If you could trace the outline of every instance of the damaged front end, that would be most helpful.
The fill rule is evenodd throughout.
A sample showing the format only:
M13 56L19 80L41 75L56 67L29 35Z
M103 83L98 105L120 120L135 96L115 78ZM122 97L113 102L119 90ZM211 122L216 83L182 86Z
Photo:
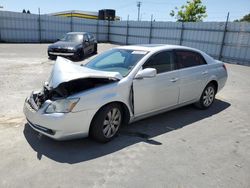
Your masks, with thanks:
M122 77L120 73L114 72L108 72L95 70L73 64L72 62L64 58L58 57L56 62L53 68L49 81L45 83L42 90L38 92L33 92L27 101L30 105L36 111L41 108L43 104L47 101L59 101L77 93L105 85L119 81Z

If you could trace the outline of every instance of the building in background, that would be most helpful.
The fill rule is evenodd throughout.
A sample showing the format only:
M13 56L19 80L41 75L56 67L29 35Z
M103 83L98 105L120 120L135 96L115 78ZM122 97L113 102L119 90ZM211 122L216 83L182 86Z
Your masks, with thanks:
M103 20L108 20L112 21L116 20L120 20L120 17L116 16L115 14L115 10L111 9L102 9L97 12L83 11L77 10L73 10L58 12L49 14L47 15L55 16L72 17L88 19L93 19L98 20L96 19Z

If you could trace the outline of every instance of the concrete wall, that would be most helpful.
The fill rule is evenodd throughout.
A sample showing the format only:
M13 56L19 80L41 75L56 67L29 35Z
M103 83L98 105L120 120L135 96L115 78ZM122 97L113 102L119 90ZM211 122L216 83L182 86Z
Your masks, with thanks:
M0 11L0 41L7 42L52 42L67 32L74 31L86 31L95 34L98 40L104 42L110 42L122 44L140 44L155 43L174 44L187 46L197 48L206 52L215 58L228 62L250 65L250 23L228 22L230 23L220 22L181 23L179 22L155 22L143 21L139 22L135 21L110 21L112 22L74 18L69 18L41 15L27 14L4 11Z

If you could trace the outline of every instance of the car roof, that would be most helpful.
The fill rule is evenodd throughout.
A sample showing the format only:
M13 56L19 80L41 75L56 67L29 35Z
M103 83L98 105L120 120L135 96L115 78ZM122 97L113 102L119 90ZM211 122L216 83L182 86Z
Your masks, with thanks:
M87 32L69 32L66 34L75 34L80 35L87 34L91 34Z
M137 50L144 51L155 52L153 51L168 50L178 49L187 50L191 50L199 52L201 52L200 50L184 46L177 45L161 44L141 44L137 45L131 45L116 47L119 49Z

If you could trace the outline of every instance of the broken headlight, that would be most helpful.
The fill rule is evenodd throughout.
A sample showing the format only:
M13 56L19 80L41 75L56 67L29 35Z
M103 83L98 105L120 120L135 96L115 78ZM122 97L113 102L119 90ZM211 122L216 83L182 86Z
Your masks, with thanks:
M67 113L72 111L72 110L75 106L79 100L79 98L76 98L72 99L65 99L53 101L47 108L45 112L48 113Z

